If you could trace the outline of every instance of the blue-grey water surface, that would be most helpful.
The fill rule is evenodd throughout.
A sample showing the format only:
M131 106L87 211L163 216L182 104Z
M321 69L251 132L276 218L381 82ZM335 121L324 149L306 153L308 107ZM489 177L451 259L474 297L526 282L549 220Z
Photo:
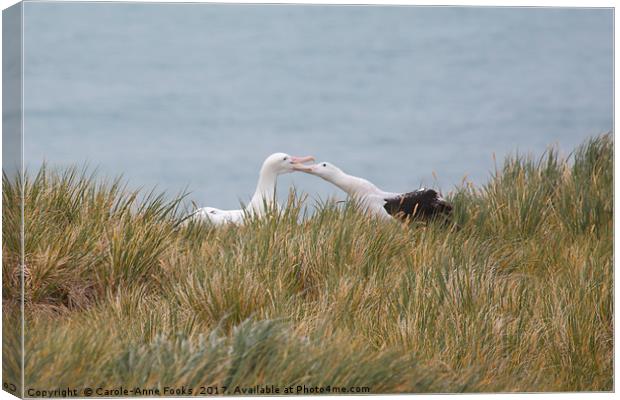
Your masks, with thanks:
M253 193L260 164L269 153L280 151L331 161L351 173L367 178L388 191L406 191L422 185L439 187L447 193L465 178L481 185L493 169L493 153L499 159L514 151L540 153L550 144L558 144L565 154L586 138L612 129L613 15L611 9L483 8L354 6L85 3L25 3L24 46L25 162L31 170L45 160L52 165L90 163L106 175L124 174L134 186L155 186L173 193L187 186L197 204L233 209ZM292 183L314 197L338 192L312 175L295 174L280 179L279 191Z

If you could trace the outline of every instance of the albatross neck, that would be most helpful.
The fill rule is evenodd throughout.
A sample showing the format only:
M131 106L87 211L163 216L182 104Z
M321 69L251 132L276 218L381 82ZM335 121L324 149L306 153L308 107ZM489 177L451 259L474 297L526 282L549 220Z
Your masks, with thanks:
M380 194L384 193L372 183L365 179L347 174L341 170L326 179L351 196L362 196L372 194Z
M262 210L265 204L269 206L273 204L274 200L277 178L277 174L269 168L263 167L260 172L256 190L249 204L253 210Z

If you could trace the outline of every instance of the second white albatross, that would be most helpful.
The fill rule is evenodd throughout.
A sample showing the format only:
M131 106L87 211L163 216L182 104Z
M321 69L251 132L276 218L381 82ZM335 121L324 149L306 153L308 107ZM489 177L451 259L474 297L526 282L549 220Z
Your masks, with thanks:
M275 194L277 179L279 175L296 171L307 162L314 161L314 157L310 156L300 157L294 156L284 153L274 153L265 159L260 170L257 186L254 194L247 206L243 209L229 210L224 210L212 207L207 207L199 208L191 214L188 220L201 221L209 221L215 225L221 225L229 223L238 224L242 224L244 217L254 215L261 216L265 214L266 210L273 205Z
M427 220L438 217L448 217L452 210L452 205L440 196L435 190L422 188L415 191L404 193L387 192L380 189L368 180L347 174L334 165L328 162L323 162L308 166L299 166L298 170L320 177L336 186L358 201L360 205L372 214L386 220L394 218L403 220L410 219Z

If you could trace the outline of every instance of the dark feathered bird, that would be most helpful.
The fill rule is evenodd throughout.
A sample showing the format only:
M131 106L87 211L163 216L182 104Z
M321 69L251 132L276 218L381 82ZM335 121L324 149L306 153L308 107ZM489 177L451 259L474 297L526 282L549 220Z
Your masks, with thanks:
M413 219L428 220L439 217L444 218L450 216L452 209L452 205L444 199L440 197L438 193L432 189L422 189L402 194L395 197L387 198L385 200L384 208L388 213L394 217L402 219Z

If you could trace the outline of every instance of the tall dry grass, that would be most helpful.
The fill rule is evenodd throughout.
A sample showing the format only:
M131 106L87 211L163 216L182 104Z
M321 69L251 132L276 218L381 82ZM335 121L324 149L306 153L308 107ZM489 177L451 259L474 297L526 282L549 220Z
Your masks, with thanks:
M448 196L455 206L454 226L386 223L363 216L354 204L323 203L307 214L308 203L293 195L286 209L240 227L178 226L183 214L180 197L170 202L161 195L130 192L119 180L104 182L83 169L43 170L22 182L3 181L3 285L4 327L19 324L19 189L25 189L25 351L25 387L48 388L124 385L128 387L293 385L350 387L367 386L372 393L431 392L613 390L613 143L611 133L588 140L567 161L551 149L538 159L523 155L508 158L483 187L463 185ZM6 328L4 336L5 380L20 382L19 361L14 357L20 345L18 330Z

